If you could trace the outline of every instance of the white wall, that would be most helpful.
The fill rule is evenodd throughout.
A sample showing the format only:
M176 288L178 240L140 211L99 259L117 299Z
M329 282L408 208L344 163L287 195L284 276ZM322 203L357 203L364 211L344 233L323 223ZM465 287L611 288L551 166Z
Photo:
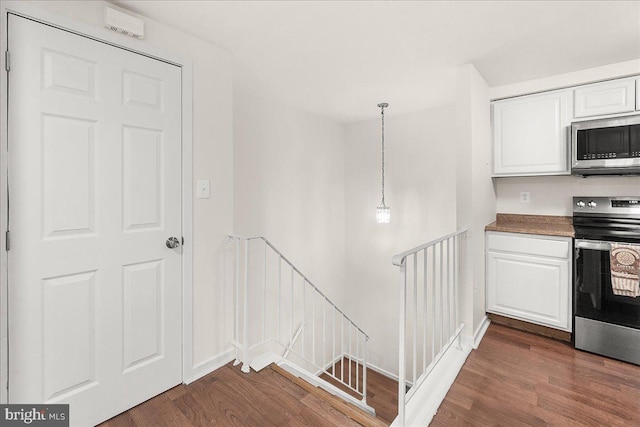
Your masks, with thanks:
M228 303L229 293L224 286L223 274L224 238L233 231L233 185L232 64L230 55L212 44L145 18L145 38L143 44L192 61L193 73L193 159L194 188L196 179L210 179L212 199L196 199L193 203L193 361L193 366L205 370L210 366L207 362L228 351L233 329L232 316ZM82 23L92 25L109 34L114 34L103 28L103 8L107 3L100 1L38 1L29 3Z
M341 306L345 281L345 256L344 134L342 126L333 121L284 107L243 94L235 94L234 99L234 134L235 232L242 236L263 236L269 240L332 300Z
M497 197L497 212L503 213L572 216L572 196L640 196L640 177L592 177L584 178L569 176L541 176L543 177L495 178ZM640 59L550 77L521 83L491 88L489 97L493 99L508 97L571 86L636 74L640 74ZM519 198L520 191L530 191L530 203L520 203Z
M466 335L474 335L485 316L485 250L484 227L495 220L496 206L496 195L491 177L492 171L492 143L490 135L489 87L473 65L467 64L457 68L457 112L456 128L458 132L457 193L457 229L467 228L469 232L467 238L467 252L462 255L465 263L461 268L460 292L461 308L464 318Z
M345 310L371 337L369 344L369 361L380 368L397 374L398 367L398 315L399 303L398 268L392 265L393 255L451 232L455 231L456 179L455 106L445 106L396 117L386 114L394 108L391 104L385 115L385 202L391 209L391 224L376 224L375 209L381 203L380 184L380 118L346 126L345 194L346 198L346 257Z
M498 198L497 203L497 212L504 213L523 214L572 216L572 196L640 196L640 177L589 177L585 178L570 176L550 176L548 177L529 177L497 178L496 182ZM530 192L530 203L522 203L519 199L521 190Z

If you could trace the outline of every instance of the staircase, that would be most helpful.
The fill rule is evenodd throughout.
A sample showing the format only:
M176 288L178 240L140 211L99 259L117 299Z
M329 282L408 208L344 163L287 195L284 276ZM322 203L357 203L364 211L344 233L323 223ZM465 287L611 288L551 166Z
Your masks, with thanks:
M267 367L305 384L305 387L320 388L326 393L375 418L376 411L367 403L367 347L368 335L324 294L270 242L262 237L247 238L230 235L227 240L228 250L233 261L234 305L234 344L236 355L234 365L241 365L241 371L248 374L252 369L257 372Z

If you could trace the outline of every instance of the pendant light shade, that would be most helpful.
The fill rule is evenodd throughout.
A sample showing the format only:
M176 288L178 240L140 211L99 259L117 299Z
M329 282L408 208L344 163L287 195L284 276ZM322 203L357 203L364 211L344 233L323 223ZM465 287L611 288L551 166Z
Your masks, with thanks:
M377 223L390 223L390 208L386 206L385 202L384 183L384 173L385 169L384 158L384 109L388 107L389 103L381 103L377 105L381 110L381 192L382 196L381 205L377 207L376 212L376 219Z
M390 223L390 208L385 206L378 206L376 210L376 219L377 223Z

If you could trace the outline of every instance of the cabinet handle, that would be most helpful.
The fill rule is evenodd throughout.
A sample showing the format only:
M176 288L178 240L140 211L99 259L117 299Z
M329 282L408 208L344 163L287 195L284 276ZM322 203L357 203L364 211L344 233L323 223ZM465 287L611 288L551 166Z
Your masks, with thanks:
M575 249L585 249L605 251L611 251L611 244L607 242L597 241L579 240L575 240Z

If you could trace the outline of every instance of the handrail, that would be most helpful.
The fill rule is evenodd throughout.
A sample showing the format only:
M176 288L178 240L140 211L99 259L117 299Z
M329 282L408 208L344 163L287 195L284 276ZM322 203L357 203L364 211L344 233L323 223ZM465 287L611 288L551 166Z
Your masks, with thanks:
M393 256L392 261L393 265L400 267L404 264L406 257L434 245L451 238L457 235L466 234L469 230L465 228L449 234L447 235L418 246Z
M467 233L467 229L462 229L395 255L392 260L393 264L399 268L399 358L398 381L398 416L394 425L404 426L408 404L454 341L459 339L459 335L465 324L458 321L458 282L460 265L459 258L459 239ZM407 393L407 342L412 347L412 375L411 390ZM407 341L407 321L412 323L412 337ZM431 352L430 362L427 367L427 350L430 346ZM418 368L417 361L420 356L422 360L422 367ZM418 294L422 299L421 309L418 305ZM408 308L407 295L413 297ZM418 338L418 329L421 329L421 342ZM412 285L408 290L407 281L408 277ZM418 268L419 263L423 270L420 274ZM418 353L419 344L422 351ZM421 289L417 286L420 281Z
M340 309L337 306L334 302L330 299L316 286L285 256L267 239L261 236L245 237L240 236L236 235L229 235L228 237L236 239L247 240L262 240L275 252L300 276L324 298L331 304L336 308L336 310L340 313L350 322L369 340L369 337L355 322Z
M236 349L236 364L243 363L242 371L248 373L253 359L257 361L258 347L271 343L276 344L285 350L282 356L285 359L291 355L324 373L361 396L361 401L366 411L374 411L366 405L367 387L367 344L369 336L266 238L261 236L245 237L234 235L228 235L227 240L235 245L235 306L234 345ZM284 282L290 284L288 292L290 296L283 301L290 302L290 312L283 312L281 308L282 267L284 266L291 279ZM262 336L257 344L251 345L256 339L249 336L248 325L259 321L260 314L262 323ZM277 331L266 333L266 313L268 312L277 314ZM281 327L282 313L289 316L289 341L282 340ZM250 253L258 249L261 253L264 247L264 251L258 256L263 259L263 264L250 263ZM263 309L249 310L248 302L250 294L255 302L259 301ZM276 300L267 301L267 288L277 292ZM293 334L294 317L301 319L300 328ZM298 282L302 284L301 291L294 300L294 287ZM294 344L299 334L301 338L301 347L294 349ZM317 302L320 302L321 317L316 316ZM352 365L355 361L355 378L352 378ZM299 307L298 315L294 315L294 306ZM305 325L308 318L312 318L308 329ZM322 326L322 337L315 332ZM305 335L312 339L305 345ZM306 296L310 292L311 304ZM268 264L278 268L267 268ZM335 367L340 360L340 368ZM352 352L355 346L355 358ZM269 319L274 319L270 313Z

